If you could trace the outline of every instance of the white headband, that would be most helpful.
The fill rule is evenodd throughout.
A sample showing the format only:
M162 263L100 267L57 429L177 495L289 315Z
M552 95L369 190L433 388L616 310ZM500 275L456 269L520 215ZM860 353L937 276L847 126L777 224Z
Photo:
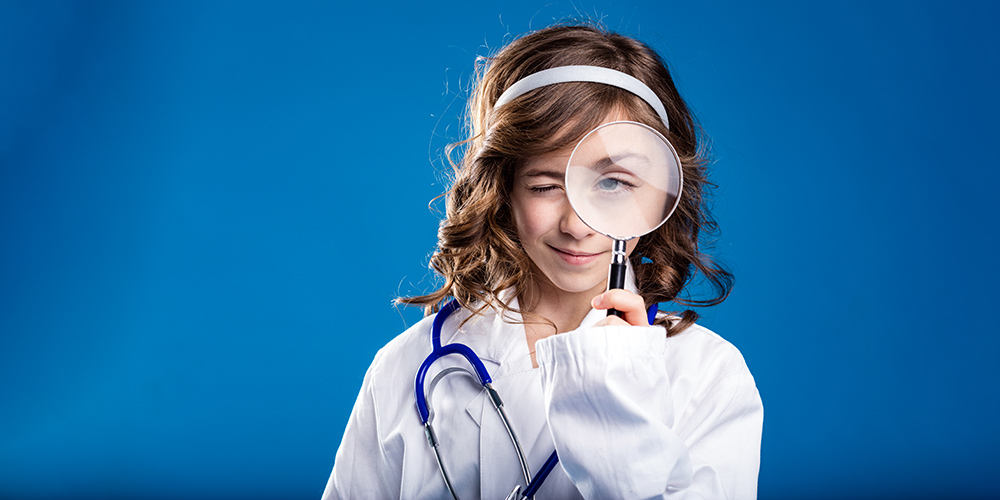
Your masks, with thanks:
M641 98L651 106L659 116L669 131L669 121L663 104L652 90L642 82L630 75L611 69L602 67L581 65L554 67L527 76L511 85L499 98L494 107L495 109L532 90L552 84L571 82L587 82L607 84L630 92Z

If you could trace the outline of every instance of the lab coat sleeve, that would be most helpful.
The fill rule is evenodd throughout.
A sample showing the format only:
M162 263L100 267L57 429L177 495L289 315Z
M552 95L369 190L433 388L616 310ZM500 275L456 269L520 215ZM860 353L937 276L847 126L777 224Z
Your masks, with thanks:
M342 441L336 455L335 464L322 497L323 500L355 499L390 499L399 497L400 474L397 467L389 460L379 438L378 406L374 384L377 363L372 364L365 376L362 387L348 421Z
M752 377L736 348L717 337L713 348L690 354L705 360L685 364L686 374L671 370L665 354L669 340L661 327L609 327L583 329L547 338L536 343L549 428L564 470L585 498L755 499L763 408ZM679 379L679 387L672 387L671 374ZM675 399L675 392L685 394Z

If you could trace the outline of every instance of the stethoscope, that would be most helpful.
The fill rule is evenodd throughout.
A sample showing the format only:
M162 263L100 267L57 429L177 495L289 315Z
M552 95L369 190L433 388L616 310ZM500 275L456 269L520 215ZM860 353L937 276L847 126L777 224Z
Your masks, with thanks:
M450 343L442 346L440 339L442 326L450 315L460 308L458 301L452 299L435 314L432 326L432 351L423 362L416 373L415 382L415 396L418 413L446 486L454 499L459 500L442 460L438 440L432 424L431 399L434 388L443 377L456 372L466 372L470 377L475 377L486 391L504 426L516 451L526 487L522 490L521 485L517 485L508 496L507 500L523 500L532 498L559 460L555 450L551 454L534 477L531 476L522 448L503 408L503 402L496 390L492 386L492 380L484 364L471 348L461 343ZM425 377L431 366L438 360L450 354L458 354L465 358L473 368L474 373L457 366L445 368L433 378L425 391ZM648 322L652 325L659 307L655 303L648 308Z

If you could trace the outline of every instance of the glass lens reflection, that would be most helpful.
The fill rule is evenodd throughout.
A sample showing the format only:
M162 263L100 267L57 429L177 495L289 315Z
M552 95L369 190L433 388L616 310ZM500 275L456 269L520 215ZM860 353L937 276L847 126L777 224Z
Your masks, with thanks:
M571 204L580 218L594 230L613 238L626 240L643 235L660 226L669 216L677 204L681 183L680 163L672 147L661 134L647 126L636 122L620 121L606 124L593 130L579 142L570 158L566 173L566 191Z

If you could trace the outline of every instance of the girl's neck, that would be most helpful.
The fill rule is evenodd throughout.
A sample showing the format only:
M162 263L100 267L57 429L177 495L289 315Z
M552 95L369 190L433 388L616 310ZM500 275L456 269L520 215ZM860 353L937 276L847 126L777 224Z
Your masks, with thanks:
M584 318L592 310L591 303L592 298L601 292L604 288L592 292L585 292L571 293L560 290L550 284L546 286L536 286L533 299L530 303L522 306L531 317L525 319L533 323L539 321L549 321L555 324L555 331L552 331L552 325L544 324L545 329L549 330L550 334L567 332L577 328Z
M530 297L519 297L519 303L522 310L527 345L533 366L537 367L534 351L536 341L558 333L568 332L578 327L588 313L592 310L591 303L593 297L603 292L607 283L602 283L591 290L580 292L569 292L560 289L547 280L535 281Z

